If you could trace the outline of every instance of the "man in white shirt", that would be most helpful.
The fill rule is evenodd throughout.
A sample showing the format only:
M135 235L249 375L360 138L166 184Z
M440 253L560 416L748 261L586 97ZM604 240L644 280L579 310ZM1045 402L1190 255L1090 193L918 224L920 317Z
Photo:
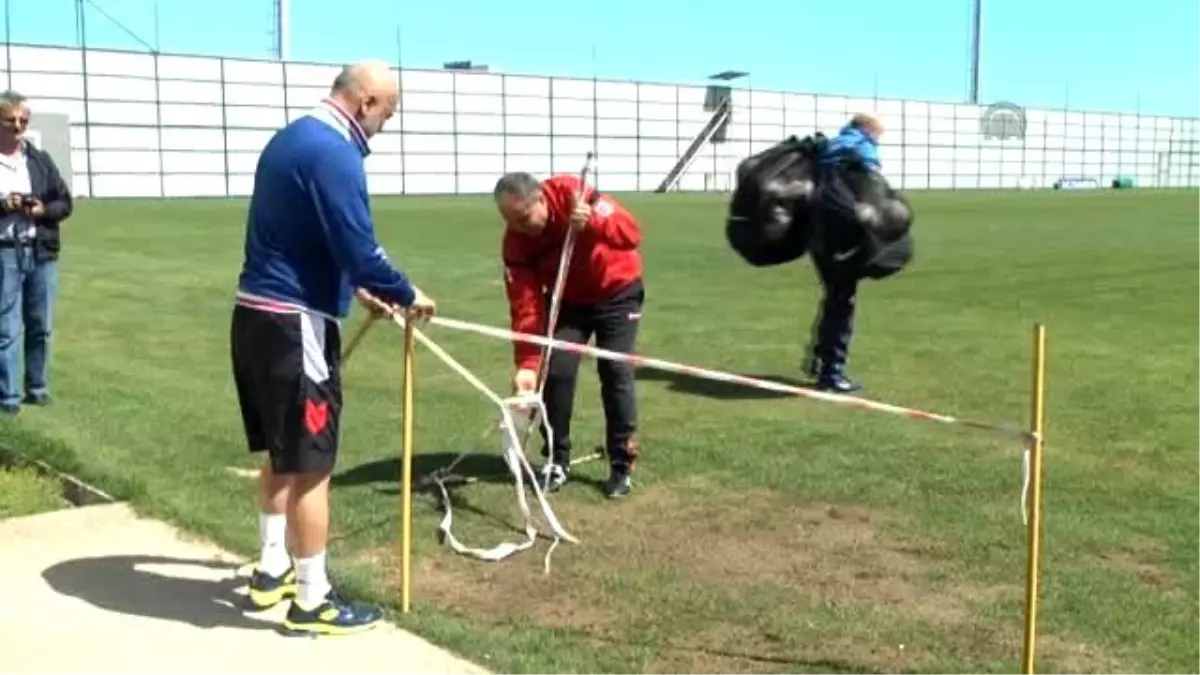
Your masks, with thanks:
M25 138L31 112L25 98L14 92L0 92L0 414L19 413L21 402L43 405L51 402L47 374L54 299L57 293L57 262L61 245L60 224L72 213L73 201L69 189L49 155L29 143ZM22 345L24 349L24 392L20 378Z

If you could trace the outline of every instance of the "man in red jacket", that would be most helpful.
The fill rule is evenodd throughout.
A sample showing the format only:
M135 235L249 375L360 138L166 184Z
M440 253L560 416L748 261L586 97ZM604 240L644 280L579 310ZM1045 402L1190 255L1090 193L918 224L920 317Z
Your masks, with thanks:
M554 336L559 340L585 344L594 334L598 348L633 353L644 300L639 224L620 203L587 187L579 200L580 178L560 174L540 182L527 172L507 173L495 185L494 198L506 225L502 246L512 330L544 335L548 327L550 300L564 243L569 229L576 233ZM638 455L634 367L628 364L602 359L597 364L606 421L606 449L612 470L603 490L608 497L623 497L631 490L630 475ZM554 350L551 354L543 396L549 424L553 430L553 447L542 449L549 461L543 470L546 491L556 491L568 480L570 468L570 427L580 355ZM513 386L517 393L536 392L541 358L541 347L519 342L514 344L515 367Z

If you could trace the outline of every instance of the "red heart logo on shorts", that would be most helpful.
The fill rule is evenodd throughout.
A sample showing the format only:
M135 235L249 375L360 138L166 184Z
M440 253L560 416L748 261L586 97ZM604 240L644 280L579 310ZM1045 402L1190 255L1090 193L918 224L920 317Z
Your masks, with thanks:
M307 428L310 434L315 436L319 434L325 429L328 419L329 404L326 402L316 403L311 400L306 400L305 407L305 420Z

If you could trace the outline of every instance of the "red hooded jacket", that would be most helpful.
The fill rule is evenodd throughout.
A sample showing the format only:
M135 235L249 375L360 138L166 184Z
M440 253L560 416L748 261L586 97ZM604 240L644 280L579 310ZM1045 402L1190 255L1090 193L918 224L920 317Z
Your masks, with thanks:
M545 228L534 236L506 228L502 248L512 330L539 335L546 334L548 317L547 296L553 288L572 210L580 185L579 177L570 175L556 175L542 182L542 193L548 207L548 218ZM638 249L642 236L637 220L623 206L607 195L594 195L594 190L588 185L583 196L585 201L593 202L591 217L586 227L576 235L574 248L563 291L562 302L577 305L593 305L612 297L639 279L642 274L642 259ZM536 370L540 364L541 346L515 341L514 354L516 367Z

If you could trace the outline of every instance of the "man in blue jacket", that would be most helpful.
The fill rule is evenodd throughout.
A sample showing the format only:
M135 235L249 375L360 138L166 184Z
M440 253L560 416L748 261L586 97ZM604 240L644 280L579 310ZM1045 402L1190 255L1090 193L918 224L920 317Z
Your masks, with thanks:
M849 157L857 158L870 171L880 171L877 143L884 129L877 118L866 114L858 114L828 143L821 157L819 170L823 175L821 194L815 197L818 208L824 212L821 225L818 229L810 252L824 289L822 305L816 322L807 370L816 380L817 389L838 393L851 393L861 388L861 384L848 378L844 371L852 336L856 297L859 278L848 265L839 264L852 259L861 241L860 226L850 220L857 220L864 225L880 217L869 204L854 203L853 195L838 190L839 183L833 174L840 162Z
M364 166L369 140L395 112L399 95L397 80L384 62L365 62L346 68L335 80L330 95L308 114L278 131L259 155L248 215L244 256L231 327L231 352L234 375L249 451L267 453L270 462L260 472L260 513L261 555L248 587L251 604L261 610L292 597L284 625L291 630L329 634L351 633L376 625L381 615L379 608L351 606L340 599L328 581L325 552L328 536L328 481L337 457L341 403L339 319L346 316L355 287L360 301L377 315L403 308L413 317L431 315L436 307L390 261L376 239L370 211Z

